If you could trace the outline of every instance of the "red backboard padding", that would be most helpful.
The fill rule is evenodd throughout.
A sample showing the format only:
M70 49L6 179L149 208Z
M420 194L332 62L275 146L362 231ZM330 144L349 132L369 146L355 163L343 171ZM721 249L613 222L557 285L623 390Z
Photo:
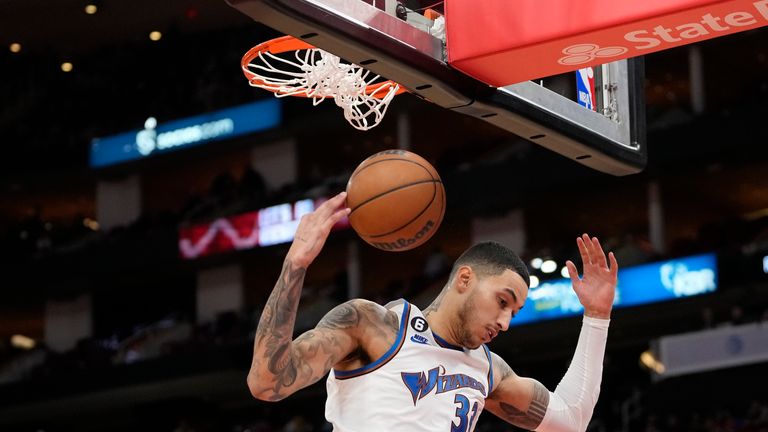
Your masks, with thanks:
M768 25L768 0L644 0L638 1L604 0L445 0L445 8L448 60L451 66L479 80L494 86L503 86L527 80L549 76L632 57Z

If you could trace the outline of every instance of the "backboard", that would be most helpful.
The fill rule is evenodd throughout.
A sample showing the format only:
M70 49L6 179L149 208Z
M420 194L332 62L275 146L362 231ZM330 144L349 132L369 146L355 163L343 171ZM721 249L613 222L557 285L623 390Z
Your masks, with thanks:
M596 67L597 111L578 105L575 88L576 75L549 77L502 87L494 87L469 76L450 66L446 52L445 32L440 30L440 21L426 18L420 10L408 10L403 3L393 0L227 0L229 4L255 20L286 34L291 35L396 82L407 88L411 93L442 107L481 119L596 170L615 175L625 175L642 171L646 161L644 118L643 64L641 58L631 59Z

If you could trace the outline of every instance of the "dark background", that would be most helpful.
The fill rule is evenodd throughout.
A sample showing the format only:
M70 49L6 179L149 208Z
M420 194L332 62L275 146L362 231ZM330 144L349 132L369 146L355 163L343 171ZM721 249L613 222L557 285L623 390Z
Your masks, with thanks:
M370 153L398 146L397 119L401 114L410 117L412 149L434 163L446 185L449 210L438 234L424 247L399 255L383 253L361 244L362 296L377 301L400 296L414 297L440 286L445 278L425 282L421 276L426 261L437 248L453 260L470 244L472 221L520 211L524 216L526 243L522 258L550 256L561 262L576 255L573 239L583 231L599 236L607 247L623 253L628 264L712 251L719 255L720 292L697 298L616 311L610 333L602 394L591 427L595 430L766 430L768 396L759 383L767 373L765 363L654 382L637 358L659 336L766 319L768 279L760 264L768 249L768 31L760 29L696 44L703 61L703 111L693 112L688 46L645 56L649 166L640 174L619 178L598 173L481 122L445 111L408 95L397 97L380 127L366 133L353 130L330 101L314 109L306 100L284 100L285 120L277 130L102 171L88 168L89 143L93 138L141 128L150 114L163 122L272 96L248 87L239 68L240 56L251 46L278 35L219 1L101 1L97 15L85 15L83 1L0 0L0 279L0 363L4 378L0 393L0 430L324 430L322 382L276 405L252 400L245 384L255 323L277 276L286 245L227 254L194 261L180 260L177 248L178 227L303 198L319 183L329 195L342 189L349 172ZM566 368L577 338L578 318L512 328L491 345L520 375L533 376L553 390ZM250 148L285 138L295 139L298 174L295 184L259 195L239 184ZM243 268L244 306L209 323L195 322L195 277L200 270L235 264ZM91 297L93 334L68 353L52 352L44 347L46 303L73 299L85 293ZM107 231L88 228L84 222L97 220L96 184L139 173L142 181L142 216L130 225ZM358 240L352 231L334 233L319 263L310 270L308 285L335 300L344 300L345 245ZM140 361L126 363L115 346L164 320L192 327L188 338ZM662 245L652 245L649 236L649 188L659 186L664 234ZM32 355L9 343L15 333L37 339L41 363L20 373L14 367ZM488 414L484 414L476 430L505 430ZM156 43L147 38L153 29L164 34ZM71 73L61 72L64 60L74 64ZM23 46L18 54L7 49L15 41Z

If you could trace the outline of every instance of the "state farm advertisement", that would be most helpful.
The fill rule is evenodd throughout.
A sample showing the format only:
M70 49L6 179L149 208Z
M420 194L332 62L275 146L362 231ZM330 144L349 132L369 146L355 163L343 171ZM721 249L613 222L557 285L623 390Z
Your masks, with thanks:
M499 87L537 78L550 76L702 41L768 25L768 0L736 0L724 1L702 0L648 0L640 2L617 2L613 0L585 0L578 2L563 2L559 0L485 0L480 2L473 0L453 0L446 3L446 20L448 60L451 66L486 83Z

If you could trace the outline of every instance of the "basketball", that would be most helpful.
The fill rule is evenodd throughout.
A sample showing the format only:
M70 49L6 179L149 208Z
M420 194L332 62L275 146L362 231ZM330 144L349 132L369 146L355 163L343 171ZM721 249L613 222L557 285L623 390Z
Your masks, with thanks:
M362 162L351 175L347 185L347 205L351 210L349 217L350 224L360 237L371 245L381 250L394 252L405 251L418 247L432 237L442 222L445 210L445 192L443 184L436 170L425 159L414 153L403 150L387 150L375 154Z

